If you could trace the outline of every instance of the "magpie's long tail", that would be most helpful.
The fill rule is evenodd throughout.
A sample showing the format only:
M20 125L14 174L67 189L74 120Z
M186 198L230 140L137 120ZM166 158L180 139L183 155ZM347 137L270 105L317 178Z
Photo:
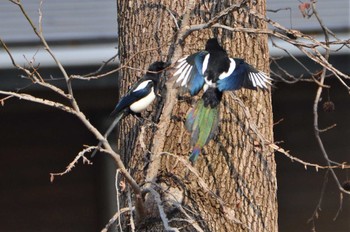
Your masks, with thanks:
M105 140L107 140L108 137L120 120L124 117L125 113L125 111L121 111L115 115L115 119L114 120L107 130L104 135L104 140L102 140L98 143L97 147L93 152L91 155L91 158L93 158L97 152L98 152L102 145Z
M198 157L201 152L201 147L199 147L195 146L195 148L194 146L191 154L189 158L190 162L193 164L195 163Z
M191 132L191 146L193 146L193 150L189 158L189 159L193 164L197 160L202 148L213 138L217 130L219 122L219 106L220 100L215 104L211 106L210 104L206 105L206 98L200 99L197 103L195 107L188 112L185 125L186 125L187 130Z

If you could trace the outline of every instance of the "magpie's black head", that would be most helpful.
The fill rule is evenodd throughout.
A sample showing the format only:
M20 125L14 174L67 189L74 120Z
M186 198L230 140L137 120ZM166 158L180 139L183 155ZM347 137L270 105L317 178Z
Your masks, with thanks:
M170 65L169 63L166 63L162 61L157 61L153 63L149 66L148 71L154 72L158 72L164 69Z
M208 51L219 50L223 50L223 49L220 45L217 40L217 38L212 38L208 40L206 44L205 50Z

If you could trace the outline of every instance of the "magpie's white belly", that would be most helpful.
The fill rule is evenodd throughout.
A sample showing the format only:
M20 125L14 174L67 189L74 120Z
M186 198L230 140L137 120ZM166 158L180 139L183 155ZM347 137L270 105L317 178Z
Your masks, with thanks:
M146 96L137 101L130 105L131 112L132 111L136 113L139 113L146 109L153 101L155 98L156 97L152 87L152 89L151 92Z

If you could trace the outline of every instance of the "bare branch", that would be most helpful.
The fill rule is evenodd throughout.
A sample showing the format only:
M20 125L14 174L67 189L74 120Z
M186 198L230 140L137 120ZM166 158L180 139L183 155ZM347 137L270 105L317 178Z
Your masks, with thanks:
M45 50L49 53L52 59L53 59L63 75L64 79L65 79L68 90L68 92L70 96L70 98L69 98L73 108L74 109L79 112L80 112L79 106L78 105L74 97L73 96L73 92L71 84L71 81L65 69L61 63L54 54L48 44L42 32L42 12L41 10L42 2L41 0L39 11L39 29L41 30L38 30L25 10L21 2L19 1L16 2L12 1L14 3L19 7L34 32L40 40L41 42L44 46Z
M346 79L350 79L350 76L346 75L335 68L326 60L316 48L319 47L323 48L328 51L330 51L330 44L328 39L326 42L321 42L317 40L311 36L304 34L299 31L286 28L274 21L257 12L249 10L249 14L257 18L266 22L274 27L283 33L283 34L275 30L262 29L248 28L243 28L237 27L233 28L222 24L216 23L222 16L226 15L234 10L237 5L233 5L230 7L230 11L222 11L215 17L207 23L203 24L199 24L190 26L186 33L184 38L190 34L191 32L200 30L211 27L223 28L223 29L235 32L243 32L250 33L267 34L273 36L293 45L301 51L311 59L315 61L332 72L346 89L350 92L350 87L346 84L342 78ZM345 41L341 41L346 44L349 43L350 39ZM340 41L333 41L334 44L340 43ZM295 38L292 39L287 35L291 35ZM303 39L307 41L301 41L297 39ZM306 49L306 48L311 49L311 52ZM307 44L308 41L312 43Z
M120 220L120 217L122 214L130 211L130 208L121 208L123 209L119 209L113 216L106 225L101 231L102 232L107 232L111 226L115 223L116 220ZM134 209L132 206L132 210ZM122 231L121 229L120 231Z
M117 214L120 210L120 200L119 185L118 181L119 171L120 173L119 169L116 170L115 179L115 186L116 194L117 210ZM122 231L121 222L120 216L118 216L118 223L120 231ZM115 216L108 222L110 223L113 218L115 218ZM117 219L113 220L115 221Z
M205 29L208 28L213 27L213 25L217 23L220 19L238 9L243 8L241 7L247 3L247 0L243 0L238 4L233 4L215 15L215 16L206 23L204 24L191 25L183 34L181 38L181 41L184 41L192 32Z
M37 103L44 105L45 105L59 109L72 114L76 115L76 111L70 107L67 106L63 104L45 99L36 97L29 94L12 92L10 91L4 91L0 90L0 94L8 96L2 99L0 99L0 101L3 101L11 96L11 97L15 97L21 100L24 100Z
M32 79L33 83L34 83L47 88L68 99L72 98L71 97L71 96L67 94L61 89L44 81L44 80L40 75L36 68L29 62L29 64L34 71L33 72L23 67L16 63L9 49L2 39L0 39L0 42L7 53L12 62L13 66L27 74L28 77Z
M83 163L88 163L86 164L92 165L92 162L84 156L85 153L90 152L96 148L97 147L88 147L79 152L78 154L74 159L67 167L65 171L58 173L50 173L50 181L53 182L55 176L62 176L66 174L72 170L75 166L81 157L83 159Z
M321 84L315 77L314 79L314 74L292 54L286 49L282 47L277 45L271 37L271 41L273 46L278 48L282 50L287 54L301 66L312 78L314 82L320 86L324 87L325 88L330 88L330 86L325 85L321 85ZM276 63L280 70L284 71L285 74L289 74L283 69ZM294 79L294 84L297 80L298 81L301 79L296 79L290 75L287 76L292 77L290 78ZM288 81L284 79L283 80L283 81L288 83Z
M128 207L129 205L130 215L130 223L131 231L134 232L135 230L135 224L133 219L132 208L133 208L131 199L131 195L130 188L126 188L128 189L127 193Z
M127 64L131 63L134 58L138 57L142 53L154 51L159 49L162 47L152 47L154 48L149 48L136 52L136 53L131 55L129 59L125 61L122 65L119 63L118 67L108 72L97 75L89 75L91 74L85 75L71 75L70 77L71 79L88 80L93 80L101 78L112 74L116 73L122 69L123 69L127 68L145 72L148 71L143 69L138 68L134 68L127 65ZM162 45L165 46L167 45Z
M111 62L117 58L119 57L117 56L119 56L119 52L117 52L117 53L106 61L103 61L103 63L96 71L83 75L83 77L89 77L97 75ZM118 68L120 66L120 62L119 59L117 59L117 63L116 64ZM70 77L72 78L72 74Z
M136 209L140 211L140 215L144 215L144 210L140 187L139 186L126 169L121 159L119 154L115 153L108 142L104 140L103 136L90 122L86 117L80 110L78 105L74 97L71 83L71 79L64 68L61 63L54 54L47 43L47 42L42 33L42 15L41 8L39 8L39 32L36 27L26 12L21 3L21 1L10 1L18 6L29 23L32 29L39 39L56 64L59 68L65 79L68 90L70 103L71 103L72 107L66 106L60 103L50 101L45 99L37 98L27 94L20 94L12 92L6 91L0 91L0 94L17 97L17 98L39 103L60 109L73 114L85 125L88 130L94 134L99 141L103 141L103 145L105 148L103 151L111 155L115 162L117 167L124 176L131 187L135 193L136 197Z
M325 166L313 163L310 163L302 160L294 156L293 156L287 151L279 146L275 144L269 144L269 148L270 147L276 151L277 151L283 154L294 162L295 161L305 166L303 167L306 169L309 167L313 167L317 171L320 169L327 169L325 170L332 169L350 169L350 165L343 164L335 165L331 165Z
M301 164L304 165L305 169L307 169L307 167L312 167L316 169L317 172L320 169L350 169L350 165L342 164L333 165L329 164L327 166L323 166L318 164L310 163L302 160L296 157L291 155L289 152L268 140L261 134L256 125L251 119L252 118L248 108L243 102L242 100L237 97L231 92L229 94L232 99L241 107L243 111L245 116L245 120L247 120L249 128L253 133L257 135L260 141L260 143L263 147L266 143L272 149L281 153L292 160L292 161L296 161Z
M333 219L334 222L338 217L342 210L343 202L343 192L340 192L339 195L339 207L337 212Z
M176 103L176 95L177 91L173 87L174 81L175 80L171 79L166 82L165 86L167 90L166 92L164 106L160 118L157 131L156 131L152 141L158 141L154 145L152 151L152 155L150 156L150 160L147 171L145 179L146 183L144 187L149 187L151 182L156 182L157 177L160 166L160 155L163 151L165 143L165 139L167 131L171 116L172 110ZM173 49L169 49L169 54L167 55L175 60L180 59L181 53L179 46L175 46L181 43L181 39L186 31L189 24L190 15L194 8L197 0L190 0L186 5L185 13L178 34L178 40L169 46ZM147 194L145 199L147 202Z
M320 136L320 131L318 123L318 107L321 96L323 89L322 87L318 87L315 98L313 106L314 122L314 133L317 141L319 145L321 151L328 165L330 166L331 162L328 155L326 150L323 144L323 142ZM327 42L329 41L329 37L328 32L322 21L318 15L318 13L316 9L315 2L311 2L313 13L316 17L324 33L327 47L328 46ZM346 191L341 184L333 169L329 169L340 191L342 192L350 195L350 191ZM320 81L323 85L324 82L327 69L329 69L328 67L324 66L321 76ZM328 61L330 53L329 49L326 49L326 52L325 57L322 57L324 61L328 63ZM349 86L347 90L350 90ZM341 80L339 77L337 79Z
M315 220L318 219L319 215L319 213L321 210L321 206L323 201L324 195L328 182L328 177L329 171L327 170L324 177L323 183L319 200L317 205L312 215L308 220L308 223L312 222L312 225L315 232Z

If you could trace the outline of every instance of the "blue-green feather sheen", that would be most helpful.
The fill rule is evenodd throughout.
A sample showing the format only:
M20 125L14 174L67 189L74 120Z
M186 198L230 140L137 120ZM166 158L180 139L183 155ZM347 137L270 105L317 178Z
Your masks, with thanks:
M188 112L186 120L186 126L187 130L191 132L191 145L193 146L202 148L213 138L217 129L219 120L219 105L213 108L204 106L204 102L201 98L197 103L195 107Z

